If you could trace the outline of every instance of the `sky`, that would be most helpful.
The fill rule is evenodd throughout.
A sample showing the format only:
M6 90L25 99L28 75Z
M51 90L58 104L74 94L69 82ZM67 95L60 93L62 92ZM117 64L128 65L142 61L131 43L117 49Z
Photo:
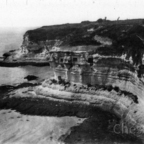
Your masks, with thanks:
M122 19L140 18L144 18L144 0L0 0L0 28L4 28L11 27L11 28L18 27L37 27L47 25L59 24L68 23L78 23L85 20L96 21L98 18L102 18L106 17L111 20L116 20L119 16L121 20Z

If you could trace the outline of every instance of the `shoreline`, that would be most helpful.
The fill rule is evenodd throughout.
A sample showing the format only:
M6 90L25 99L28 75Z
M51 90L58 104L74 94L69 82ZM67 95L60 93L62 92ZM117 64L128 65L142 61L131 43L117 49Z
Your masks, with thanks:
M61 137L69 132L71 132L71 128L80 125L82 122L83 124L84 119L80 119L76 117L51 117L47 116L41 117L43 116L38 116L24 115L14 110L8 109L2 109L4 110L0 110L0 143L18 143L16 144L23 143L44 143L42 144L51 143L61 143L61 141L59 140ZM63 122L64 120L65 122L65 123ZM37 135L36 137L34 136Z
M49 62L43 61L43 62L29 61L6 61L0 60L0 67L12 67L25 66L29 65L42 67L43 66L50 66Z
M71 133L65 134L60 137L60 141L65 142L68 144L74 143L85 142L91 141L92 143L93 144L97 142L101 143L114 144L117 142L131 144L131 143L136 144L142 144L142 143L141 139L136 136L132 134L128 134L124 133L116 134L113 130L113 124L116 123L116 124L120 122L120 119L115 115L107 111L105 111L93 105L87 105L83 103L79 103L67 101L62 101L51 99L46 98L20 97L9 97L4 97L0 102L0 110L4 109L8 109L15 110L21 113L22 114L30 116L39 116L43 117L47 116L52 117L56 116L57 117L63 117L68 116L72 117L75 116L78 118L82 119L86 119L83 123L78 126L75 126L71 128ZM112 123L109 122L111 121Z
M49 90L49 93L46 92L44 87L43 92L39 90L41 89L40 83L38 84L33 84L35 85L28 83L30 84L23 84L13 87L14 88L9 87L4 89L4 87L0 88L2 89L4 94L0 96L0 110L7 109L15 110L21 113L21 114L35 116L50 116L50 117L54 116L58 117L69 116L75 116L79 118L86 118L86 122L85 120L81 125L77 127L73 127L70 134L61 136L60 140L69 144L75 142L83 141L87 142L87 140L93 141L94 144L96 139L101 143L105 142L113 144L117 141L117 142L121 142L123 143L127 142L127 144L133 143L134 144L142 144L141 138L135 135L127 133L121 134L123 133L117 134L113 131L113 124L119 124L122 118L118 117L118 116L116 111L114 111L103 109L105 106L108 108L107 102L105 103L101 98L96 96L98 99L92 103L88 103L90 99L96 97L93 95L88 95L88 99L83 100L82 95L84 94L79 95L75 94L71 97L72 96L67 96L68 99L65 99L61 94L64 92L60 92L60 95L54 95L53 96ZM39 87L40 89L36 89L41 93L34 93L34 89L36 88ZM118 105L123 106L118 104L120 101L114 106L119 109ZM89 133L86 133L88 129ZM73 136L75 140L73 142ZM45 95L40 95L43 93ZM111 121L113 123L108 123ZM108 139L103 139L106 137ZM54 90L55 92L58 90ZM86 138L82 138L85 137L86 135Z

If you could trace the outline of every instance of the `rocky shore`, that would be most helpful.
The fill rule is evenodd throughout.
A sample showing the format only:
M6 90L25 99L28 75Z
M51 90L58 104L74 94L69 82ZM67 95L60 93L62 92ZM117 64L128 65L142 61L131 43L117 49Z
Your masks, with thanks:
M4 99L0 101L0 109L12 109L17 111L25 115L29 115L34 116L32 115L41 116L54 116L58 117L71 116L75 116L81 119L81 118L85 118L84 122L78 126L74 127L70 130L71 132L66 133L60 137L59 138L59 142L64 142L69 144L74 143L78 144L81 143L89 143L93 144L97 142L98 143L115 144L115 142L123 144L127 143L128 144L132 144L130 143L137 144L135 143L141 144L143 144L142 143L141 139L133 134L129 134L125 132L123 133L117 134L114 132L114 128L115 124L119 124L120 123L120 119L115 115L111 113L103 111L103 110L91 105L87 105L83 103L66 101L61 101L54 99L50 99L42 97L43 98L35 98L31 96L33 95L26 93L27 97L8 97L4 97ZM118 131L121 130L119 127Z
M68 116L75 116L79 118L85 118L84 122L78 126L71 128L71 132L69 132L60 137L59 136L59 141L64 142L69 144L74 143L78 144L83 142L92 144L97 143L115 144L113 143L130 144L139 144L143 143L142 139L143 131L143 121L140 120L142 115L136 115L143 103L138 102L132 95L126 96L120 96L124 92L117 91L117 88L113 87L106 87L100 86L95 87L83 85L78 85L70 83L66 81L62 80L49 79L37 84L22 84L18 86L14 87L1 87L2 95L0 101L0 109L12 109L17 111L25 115L50 116L55 116L59 117ZM123 121L126 125L128 129L122 129L121 125ZM130 132L129 128L133 128L134 130ZM105 92L102 90L105 89Z
M34 66L50 66L49 62L44 56L36 57L34 56L37 54L32 53L34 54L28 54L30 53L25 54L21 49L21 48L17 50L12 50L8 52L3 54L3 57L1 57L0 62L0 66L5 67L12 67L25 66L29 65Z

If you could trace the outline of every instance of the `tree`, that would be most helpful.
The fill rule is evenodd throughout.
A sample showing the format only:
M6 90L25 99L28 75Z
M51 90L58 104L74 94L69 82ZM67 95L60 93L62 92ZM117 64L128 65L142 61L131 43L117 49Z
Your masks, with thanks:
M101 19L100 17L97 21L98 23L102 23L103 21L102 17Z

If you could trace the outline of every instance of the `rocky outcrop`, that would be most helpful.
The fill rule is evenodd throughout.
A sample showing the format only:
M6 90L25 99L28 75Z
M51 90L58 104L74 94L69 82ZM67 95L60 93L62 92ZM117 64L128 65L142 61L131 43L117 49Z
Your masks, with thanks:
M131 130L134 128L134 135L143 137L144 131L144 109L143 111L144 103L144 80L143 76L144 70L143 60L144 56L144 36L143 32L144 28L142 23L114 23L109 21L100 23L96 22L85 22L78 24L70 24L50 26L45 26L34 30L30 30L25 33L21 51L19 55L25 59L33 59L38 60L42 59L52 63L51 66L55 67L55 76L59 76L54 79L44 81L38 86L32 88L24 88L13 91L8 95L13 99L28 98L33 100L39 99L43 99L55 102L59 104L77 105L97 108L112 114L119 118L121 123L126 124L127 128ZM63 109L60 105L59 109ZM72 110L71 114L75 114Z
M9 93L10 99L16 101L20 101L18 107L17 104L14 106L16 109L21 106L21 100L19 99L24 99L28 101L38 101L36 102L42 101L35 113L43 111L39 110L44 108L45 106L44 101L49 101L47 105L47 112L53 114L51 106L50 108L51 103L56 103L55 108L54 108L58 115L62 112L69 114L76 115L80 116L80 108L86 107L89 112L89 107L94 113L94 110L101 110L110 113L119 119L118 122L113 124L112 130L114 133L115 127L119 126L116 132L124 134L131 134L135 137L142 138L144 131L144 122L143 117L144 113L143 108L144 106L142 93L143 87L140 80L136 76L134 77L133 72L129 73L129 78L126 78L126 75L121 76L121 79L115 78L111 72L106 78L108 82L104 84L102 78L105 74L103 72L103 75L98 77L100 84L91 85L71 83L60 78L56 79L49 79L44 81L39 85L35 87L27 88L16 89L16 90ZM70 109L64 109L68 106L74 106ZM28 111L31 112L31 111L32 104ZM83 117L90 117L87 114ZM124 124L127 130L123 129ZM74 113L77 108L78 112ZM3 100L6 101L7 97ZM118 69L116 73L119 73ZM101 73L102 71L104 69L101 69ZM99 72L100 74L100 69Z

